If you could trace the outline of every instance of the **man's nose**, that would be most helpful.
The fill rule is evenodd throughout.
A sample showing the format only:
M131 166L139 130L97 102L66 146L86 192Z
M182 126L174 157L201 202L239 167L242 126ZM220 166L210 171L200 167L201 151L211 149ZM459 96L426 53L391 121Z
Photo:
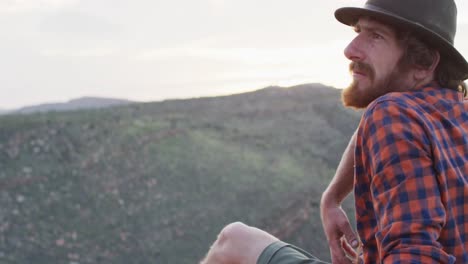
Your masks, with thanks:
M363 61L365 55L363 51L362 44L358 35L351 41L345 49L344 52L345 57L352 61Z

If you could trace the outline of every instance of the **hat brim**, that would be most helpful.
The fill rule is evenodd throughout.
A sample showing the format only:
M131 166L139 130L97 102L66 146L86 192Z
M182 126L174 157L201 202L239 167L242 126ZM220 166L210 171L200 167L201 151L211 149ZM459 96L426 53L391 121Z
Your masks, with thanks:
M451 43L434 31L428 29L419 23L415 23L402 17L371 5L367 5L363 8L355 7L345 7L335 10L335 17L339 22L351 26L355 25L360 17L374 17L385 23L410 30L416 34L422 39L427 41L431 45L448 58L451 58L456 65L461 69L464 75L463 79L468 79L468 63L465 59Z

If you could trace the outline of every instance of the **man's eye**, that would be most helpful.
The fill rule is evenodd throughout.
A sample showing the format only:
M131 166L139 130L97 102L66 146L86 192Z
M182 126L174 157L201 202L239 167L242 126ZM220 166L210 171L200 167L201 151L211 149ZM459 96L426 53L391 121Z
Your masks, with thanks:
M377 33L372 33L371 36L373 39L383 39L382 35L381 35Z

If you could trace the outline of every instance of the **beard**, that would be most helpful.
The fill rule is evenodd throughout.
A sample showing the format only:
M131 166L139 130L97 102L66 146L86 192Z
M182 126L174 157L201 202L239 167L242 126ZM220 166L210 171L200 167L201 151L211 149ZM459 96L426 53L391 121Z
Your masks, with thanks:
M404 73L403 69L405 68L401 60L391 72L379 79L376 79L374 69L368 64L360 62L351 62L349 68L350 72L355 71L355 70L364 73L369 79L370 83L369 87L364 88L360 86L359 80L354 80L347 88L342 91L341 98L344 106L359 109L367 108L368 105L377 98L390 92L398 91L402 88L402 82Z

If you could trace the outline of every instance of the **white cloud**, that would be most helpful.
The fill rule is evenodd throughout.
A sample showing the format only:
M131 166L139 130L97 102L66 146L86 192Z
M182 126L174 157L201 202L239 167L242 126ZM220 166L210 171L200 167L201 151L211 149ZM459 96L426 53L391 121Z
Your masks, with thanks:
M216 48L200 47L182 47L158 49L142 52L137 56L136 63L144 62L150 65L165 65L157 70L163 77L158 80L167 79L167 83L177 83L181 80L202 81L208 88L210 79L218 84L226 84L241 81L260 81L283 85L287 84L305 82L324 82L341 88L349 82L347 67L348 62L341 52L347 43L346 38L325 43L318 43L314 46L294 48L264 48L260 49L248 48L228 48L220 47ZM170 65L175 65L172 69Z
M222 8L226 7L226 5L228 2L228 0L208 0L209 4L216 9Z
M114 56L119 54L119 50L111 48L94 48L90 49L80 49L76 50L70 49L47 49L40 51L40 55L47 57L63 57L67 58L82 57L101 57Z
M294 62L307 62L312 60L323 59L327 57L331 53L336 53L336 51L330 48L329 42L326 44L318 45L311 47L287 48L264 48L260 49L254 48L202 48L185 47L169 48L144 51L137 55L135 59L144 60L163 60L190 57L191 58L195 57L200 59L215 60L231 62L239 62L252 65L275 65ZM337 45L332 45L333 49Z
M67 10L66 11L56 12L43 18L39 24L39 30L42 32L57 34L59 36L65 36L73 40L80 39L88 40L97 38L102 39L112 37L120 31L120 26L108 20L107 18L77 11Z
M33 10L40 8L59 8L73 4L80 0L4 0L0 2L0 12L5 13L16 13L25 12Z

